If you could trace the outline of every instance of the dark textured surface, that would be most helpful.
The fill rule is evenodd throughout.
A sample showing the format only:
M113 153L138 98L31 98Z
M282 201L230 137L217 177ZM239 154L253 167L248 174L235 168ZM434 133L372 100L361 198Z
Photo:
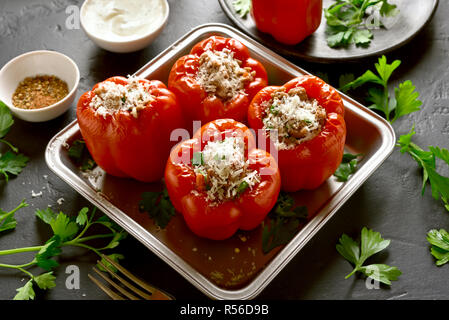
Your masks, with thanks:
M393 154L259 296L260 299L446 299L449 295L448 266L436 268L425 237L430 228L448 228L449 216L440 203L433 200L428 189L422 198L420 192L421 175L413 160L395 150ZM40 49L56 50L71 56L80 67L81 79L78 96L97 82L113 75L126 75L134 72L186 32L197 25L208 22L229 23L216 0L170 0L171 12L168 25L158 39L149 48L136 53L124 55L109 53L98 48L86 37L82 30L66 30L65 25L65 7L82 2L69 0L37 1L0 1L0 66L23 52ZM30 157L31 161L22 174L8 183L0 182L0 208L7 209L15 207L24 197L31 205L17 214L18 225L15 231L0 235L0 249L37 245L48 239L48 228L35 218L34 209L49 206L72 213L88 203L67 185L49 171L45 163L44 152L48 140L75 118L74 106L70 111L57 119L46 123L32 124L17 120L7 138ZM449 147L449 23L449 4L442 0L434 19L426 29L408 45L388 56L389 60L399 58L404 62L394 76L395 84L410 78L421 93L424 110L398 121L394 126L398 135L407 132L415 122L417 131L416 141L423 146L434 145ZM364 280L355 277L345 280L344 276L351 271L350 265L335 251L336 241L343 232L356 237L364 225L382 233L385 238L392 240L390 247L376 258L375 262L398 266L404 273L390 288L382 287L378 290L366 290ZM136 240L129 238L116 250L126 255L125 266L145 280L167 290L178 299L207 299L204 295ZM58 286L39 297L43 299L107 299L86 277L97 257L82 250L68 248L59 259L61 266L56 270ZM374 65L374 59L359 64L322 65L293 61L312 73L327 75L331 83L338 85L339 76L343 73L359 74ZM0 274L0 300L14 297L16 287L24 285L23 273L1 269ZM65 267L72 264L81 268L81 289L68 291L65 286ZM30 255L1 257L1 263L22 263L30 261ZM42 197L31 198L31 190L44 192ZM62 196L65 200L61 206L56 201Z

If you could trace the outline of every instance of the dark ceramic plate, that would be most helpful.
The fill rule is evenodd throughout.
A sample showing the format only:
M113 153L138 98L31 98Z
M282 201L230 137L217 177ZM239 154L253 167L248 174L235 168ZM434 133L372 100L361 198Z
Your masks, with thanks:
M326 21L323 14L322 23L318 30L312 35L298 45L294 46L283 45L275 40L270 35L262 33L258 31L250 14L248 14L245 18L241 18L235 11L232 4L235 0L218 0L223 10L233 23L246 33L263 44L269 47L279 54L297 57L309 61L326 63L342 61L349 61L383 54L398 48L407 43L417 35L431 20L438 5L438 0L392 0L389 2L397 5L400 13L394 17L386 20L384 22L388 29L373 30L374 38L369 47L363 48L352 45L344 49L332 49L327 45L325 33L326 25ZM323 7L327 8L335 1L333 0L323 0Z

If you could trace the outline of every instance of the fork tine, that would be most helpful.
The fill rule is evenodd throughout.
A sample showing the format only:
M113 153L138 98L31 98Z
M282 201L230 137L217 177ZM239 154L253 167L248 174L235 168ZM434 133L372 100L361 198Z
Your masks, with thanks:
M135 276L119 264L108 257L104 255L102 255L102 257L128 278L152 294L151 299L154 300L174 300L174 298L166 293L154 287L149 285Z
M90 274L88 274L88 277L104 292L111 298L114 300L125 300L125 299L111 290L105 286L103 284Z
M143 298L147 300L152 300L152 296L147 294L136 287L124 279L115 272L112 271L100 261L97 261L97 263L103 267L111 276L115 278L131 290L138 295Z
M130 293L106 276L96 268L94 267L93 266L93 270L99 275L107 282L111 285L121 293L127 297L131 300L138 300L140 299Z

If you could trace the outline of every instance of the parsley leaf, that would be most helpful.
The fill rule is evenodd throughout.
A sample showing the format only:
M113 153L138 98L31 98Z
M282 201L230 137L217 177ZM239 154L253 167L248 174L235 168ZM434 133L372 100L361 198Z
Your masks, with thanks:
M50 223L49 223L55 235L56 235L60 237L62 241L70 240L78 231L78 227L76 223L72 221L71 220L67 215L61 212L56 216L56 218L51 220Z
M373 264L365 266L363 265L368 258L388 247L391 241L383 239L379 233L364 227L361 233L361 241L360 246L351 238L345 234L342 235L336 248L339 253L355 267L352 272L345 277L348 278L357 272L361 272L367 276L386 285L391 285L391 281L395 281L402 273L397 267L393 267L383 264Z
M35 283L37 284L40 289L45 290L50 289L56 286L55 280L56 278L53 274L53 272L47 272L33 278Z
M428 232L427 237L428 242L432 245L431 248L431 253L436 259L436 265L439 266L446 264L449 260L449 234L446 230L442 229L438 230L434 229Z
M87 214L89 210L86 206L79 211L79 212L76 219L76 223L80 226L84 226L88 220L88 216Z
M101 263L113 272L117 272L118 271L116 267L115 267L108 261L104 258L102 256ZM120 254L111 254L106 256L111 259L113 261L118 263L120 261L118 260L124 259L124 256ZM97 266L98 269L105 272L107 271L102 265L98 263Z
M367 100L373 104L368 107L371 109L377 110L385 114L387 121L393 123L399 118L403 116L420 110L422 103L419 99L419 93L415 91L416 88L409 79L394 89L394 96L390 95L388 83L392 74L400 65L402 61L396 60L389 65L385 56L381 56L375 66L378 75L368 69L362 76L343 86L341 90L345 92L351 89L355 89L367 83L378 85L378 87L372 87L368 89L368 95Z
M85 141L81 140L77 140L73 141L68 151L68 155L75 163L79 167L81 171L88 171L93 169L96 165L96 164L89 152L86 146Z
M349 176L356 172L358 163L358 162L357 158L362 155L360 154L355 154L355 155L348 153L344 153L342 161L338 169L335 171L334 176L337 177L337 180L343 182L347 181L349 178Z
M279 195L276 205L269 214L270 219L268 224L263 223L262 238L262 249L265 255L273 249L279 246L287 244L297 233L300 225L306 222L308 214L307 208L303 206L295 207L295 203L293 198L282 191Z
M0 173L4 175L7 182L9 181L9 174L16 175L18 175L26 165L29 160L30 159L22 154L17 154L17 155L10 151L7 151L5 154L1 155L0 160Z
M449 207L448 203L449 197L449 177L445 177L439 174L436 170L436 158L439 158L449 165L449 150L433 146L429 147L429 151L425 151L420 147L412 142L412 138L416 133L413 127L412 129L408 134L400 136L397 146L400 147L400 153L408 153L418 164L423 170L422 193L423 195L428 181L430 183L432 194L435 200L441 199L447 211L449 211Z
M15 295L14 300L34 300L35 296L35 293L33 289L33 281L31 278L24 286L19 288L15 291L19 292Z
M235 10L239 15L241 18L245 18L250 11L251 7L251 0L236 0L232 3L233 5Z
M23 199L22 202L14 209L9 212L6 212L0 209L0 232L8 230L15 229L17 222L15 218L14 219L14 214L20 209L28 206L29 205Z
M379 12L380 16L393 16L398 13L396 6L388 3L388 0L337 0L326 9L324 9L324 14L327 21L326 32L328 45L333 48L342 47L346 47L352 44L364 47L368 46L373 38L373 32L367 27L366 19L368 16L368 9ZM380 27L382 23L377 23L374 27Z
M48 271L55 267L56 267L60 264L51 258L60 254L61 252L60 246L61 244L61 239L58 235L54 235L51 239L49 239L36 255L34 260L38 266Z
M171 202L166 189L161 192L145 192L141 194L142 199L139 204L139 208L141 212L148 212L149 216L155 221L156 225L163 229L165 228L171 219L175 214L175 210Z

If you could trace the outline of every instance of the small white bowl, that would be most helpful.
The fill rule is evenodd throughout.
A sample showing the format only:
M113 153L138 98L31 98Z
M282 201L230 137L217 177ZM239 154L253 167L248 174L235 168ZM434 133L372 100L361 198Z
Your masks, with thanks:
M93 0L85 0L80 10L80 19L81 25L83 29L89 38L96 44L100 47L108 51L112 52L121 53L125 53L134 52L142 49L146 47L154 41L164 28L168 20L169 14L169 5L167 0L162 1L164 8L164 16L160 25L155 29L143 35L121 40L114 40L103 38L99 35L94 34L87 26L85 19L85 11L88 3Z
M31 122L41 122L50 120L55 118L67 111L71 106L75 97L80 77L79 69L73 60L63 54L53 51L40 50L42 51L34 51L23 54L9 61L0 71L0 100L8 106L13 114L18 118ZM38 75L53 75L66 82L68 86L69 94L65 97L56 103L46 107L38 109L24 109L15 107L12 102L12 97L19 83L27 77L33 77Z

